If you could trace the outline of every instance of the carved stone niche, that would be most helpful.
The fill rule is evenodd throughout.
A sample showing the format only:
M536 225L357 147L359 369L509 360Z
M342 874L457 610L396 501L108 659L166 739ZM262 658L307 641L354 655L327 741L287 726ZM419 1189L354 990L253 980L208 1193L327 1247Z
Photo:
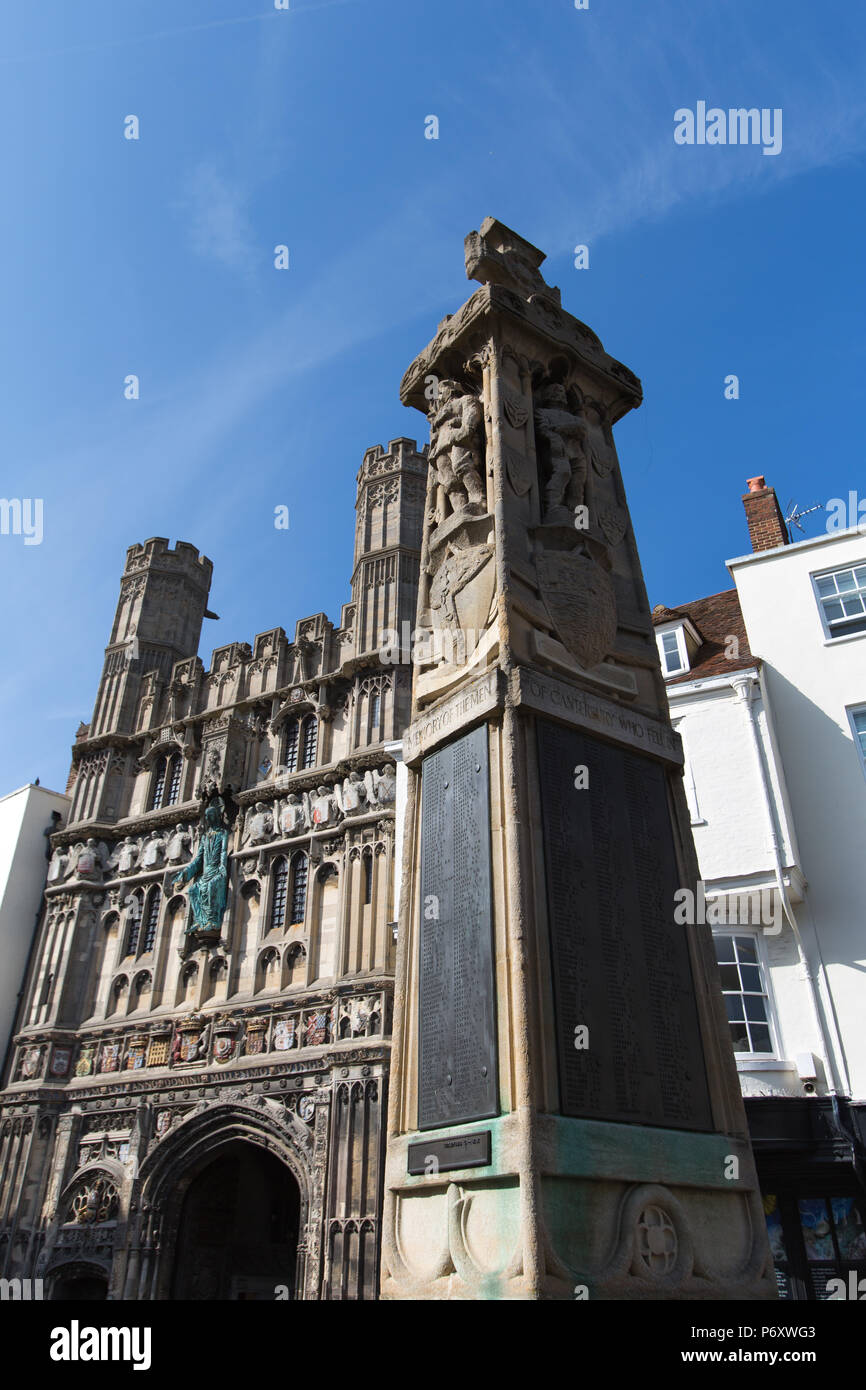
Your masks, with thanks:
M233 715L222 715L206 724L203 736L201 772L196 795L226 790L230 787L237 791L241 788L244 770L247 743L251 736L250 729Z

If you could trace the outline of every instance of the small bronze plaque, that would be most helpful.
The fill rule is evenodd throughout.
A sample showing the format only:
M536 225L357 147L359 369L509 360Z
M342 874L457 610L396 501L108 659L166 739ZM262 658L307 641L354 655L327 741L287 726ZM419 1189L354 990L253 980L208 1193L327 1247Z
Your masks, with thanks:
M407 1170L410 1175L434 1174L443 1171L490 1165L491 1159L491 1136L489 1130L471 1134L412 1143L408 1148L408 1163Z

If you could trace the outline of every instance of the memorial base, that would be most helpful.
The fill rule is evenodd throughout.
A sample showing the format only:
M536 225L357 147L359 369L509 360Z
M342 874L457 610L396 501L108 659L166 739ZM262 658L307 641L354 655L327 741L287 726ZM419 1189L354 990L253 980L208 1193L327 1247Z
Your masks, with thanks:
M453 1127L424 1134L428 1172L412 1176L408 1171L410 1148L418 1148L418 1135L391 1142L386 1178L394 1219L385 1225L382 1295L383 1299L555 1300L727 1300L775 1298L775 1287L767 1277L764 1224L755 1225L756 1187L753 1180L726 1180L722 1175L736 1157L742 1173L754 1174L747 1144L723 1136L569 1119L554 1115L536 1116L531 1124L515 1113L488 1122L491 1165L435 1172L443 1141L469 1137L475 1150L480 1126Z

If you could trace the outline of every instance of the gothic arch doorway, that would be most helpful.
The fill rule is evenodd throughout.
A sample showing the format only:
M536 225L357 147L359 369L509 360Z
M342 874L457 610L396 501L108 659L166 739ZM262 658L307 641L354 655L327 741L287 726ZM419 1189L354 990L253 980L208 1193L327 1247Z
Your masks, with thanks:
M180 1211L170 1298L181 1300L274 1300L277 1288L287 1289L289 1298L296 1297L295 1282L300 1219L301 1195L298 1183L284 1163L254 1143L233 1139L198 1166L187 1186Z
M70 1264L56 1269L50 1274L49 1301L98 1301L107 1299L108 1285L108 1274L100 1269L88 1265Z

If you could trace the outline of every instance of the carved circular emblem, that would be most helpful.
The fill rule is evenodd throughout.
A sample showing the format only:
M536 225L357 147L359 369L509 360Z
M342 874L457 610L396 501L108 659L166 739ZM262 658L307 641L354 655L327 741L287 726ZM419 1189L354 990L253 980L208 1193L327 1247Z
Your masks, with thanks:
M675 1227L667 1213L659 1206L652 1204L644 1207L638 1218L637 1227L637 1249L640 1260L652 1274L666 1274L671 1272L675 1266L678 1252L678 1240Z
M307 1123L310 1123L313 1119L315 1111L315 1106L313 1098L308 1095L304 1095L299 1100L297 1108L297 1112L300 1118Z

